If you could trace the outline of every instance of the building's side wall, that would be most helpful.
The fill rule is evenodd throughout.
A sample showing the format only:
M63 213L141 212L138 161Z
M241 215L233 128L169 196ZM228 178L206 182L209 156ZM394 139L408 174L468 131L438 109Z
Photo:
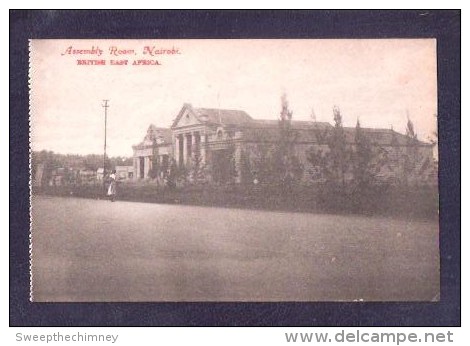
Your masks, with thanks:
M384 164L379 165L381 169L377 173L378 180L387 181L394 183L407 183L413 185L437 185L437 167L433 157L433 147L428 145L412 146L390 146L382 146L383 152Z
M372 149L375 154L371 165L374 169L374 174L378 182L405 183L416 185L420 184L437 185L437 175L436 166L433 159L432 146L423 145L410 147L406 146L393 146L372 146ZM257 142L244 142L241 147L241 155L242 159L238 158L238 166L241 170L245 170L243 176L249 176L256 172L256 168L263 156L271 156L275 149L277 143ZM320 172L320 167L315 167L308 161L309 151L313 150L325 153L329 151L328 145L321 145L314 143L299 143L294 146L294 154L300 162L303 169L303 173L301 179L301 183L306 184L319 183L325 181ZM346 181L350 181L354 178L352 166L349 166L344 175ZM348 149L351 153L355 151L355 145L350 145Z

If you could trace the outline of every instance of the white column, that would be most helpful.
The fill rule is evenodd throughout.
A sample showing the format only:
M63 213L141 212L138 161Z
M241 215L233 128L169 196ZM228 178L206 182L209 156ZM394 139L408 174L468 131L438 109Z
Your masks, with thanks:
M180 142L179 135L175 135L174 138L174 160L175 160L177 165L179 165L179 158L180 154L179 149Z
M187 147L188 139L186 134L183 134L183 164L186 165L187 163L188 149Z
M146 156L144 159L144 178L147 178L148 176L149 171L150 167L150 157Z
M193 132L191 133L192 143L191 148L192 152L191 153L191 158L193 158L195 156L196 148L197 150L196 145L196 133L198 132Z
M134 180L139 179L137 178L138 176L138 157L134 156L133 160L134 174Z
M204 164L205 164L206 160L206 137L204 133L201 133L200 135L200 139L201 163Z

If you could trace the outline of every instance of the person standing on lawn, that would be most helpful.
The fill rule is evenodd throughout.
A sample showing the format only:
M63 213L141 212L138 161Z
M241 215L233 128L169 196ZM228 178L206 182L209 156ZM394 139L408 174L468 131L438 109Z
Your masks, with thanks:
M109 177L109 185L107 193L107 195L110 199L112 203L113 202L115 201L116 191L116 170L113 170Z

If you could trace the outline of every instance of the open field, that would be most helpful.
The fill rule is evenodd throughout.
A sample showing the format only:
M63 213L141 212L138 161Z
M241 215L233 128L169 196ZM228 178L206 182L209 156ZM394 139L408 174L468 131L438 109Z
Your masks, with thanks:
M349 301L362 299L366 301L430 301L439 297L439 231L437 221L424 221L376 217L299 213L142 203L39 196L33 196L33 301L95 301Z

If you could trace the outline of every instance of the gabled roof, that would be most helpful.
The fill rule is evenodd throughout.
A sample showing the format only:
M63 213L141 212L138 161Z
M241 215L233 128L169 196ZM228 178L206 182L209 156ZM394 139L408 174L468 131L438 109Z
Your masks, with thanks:
M237 110L222 109L204 108L198 108L192 107L192 105L186 102L173 122L171 128L175 127L187 109L191 113L202 123L208 123L228 125L238 125L253 121L253 120L245 111Z
M162 127L158 127L152 124L148 127L147 134L145 138L145 139L149 139L152 140L155 138L160 138L162 139L164 144L171 144L172 140L172 134L171 129Z
M242 124L253 121L253 120L245 111L237 110L220 109L202 108L193 108L194 112L204 121L206 121L217 124L236 125Z
M132 147L140 147L149 145L153 145L154 139L156 139L159 145L172 145L172 133L171 129L162 127L158 127L152 124L148 128L145 136L142 142Z

